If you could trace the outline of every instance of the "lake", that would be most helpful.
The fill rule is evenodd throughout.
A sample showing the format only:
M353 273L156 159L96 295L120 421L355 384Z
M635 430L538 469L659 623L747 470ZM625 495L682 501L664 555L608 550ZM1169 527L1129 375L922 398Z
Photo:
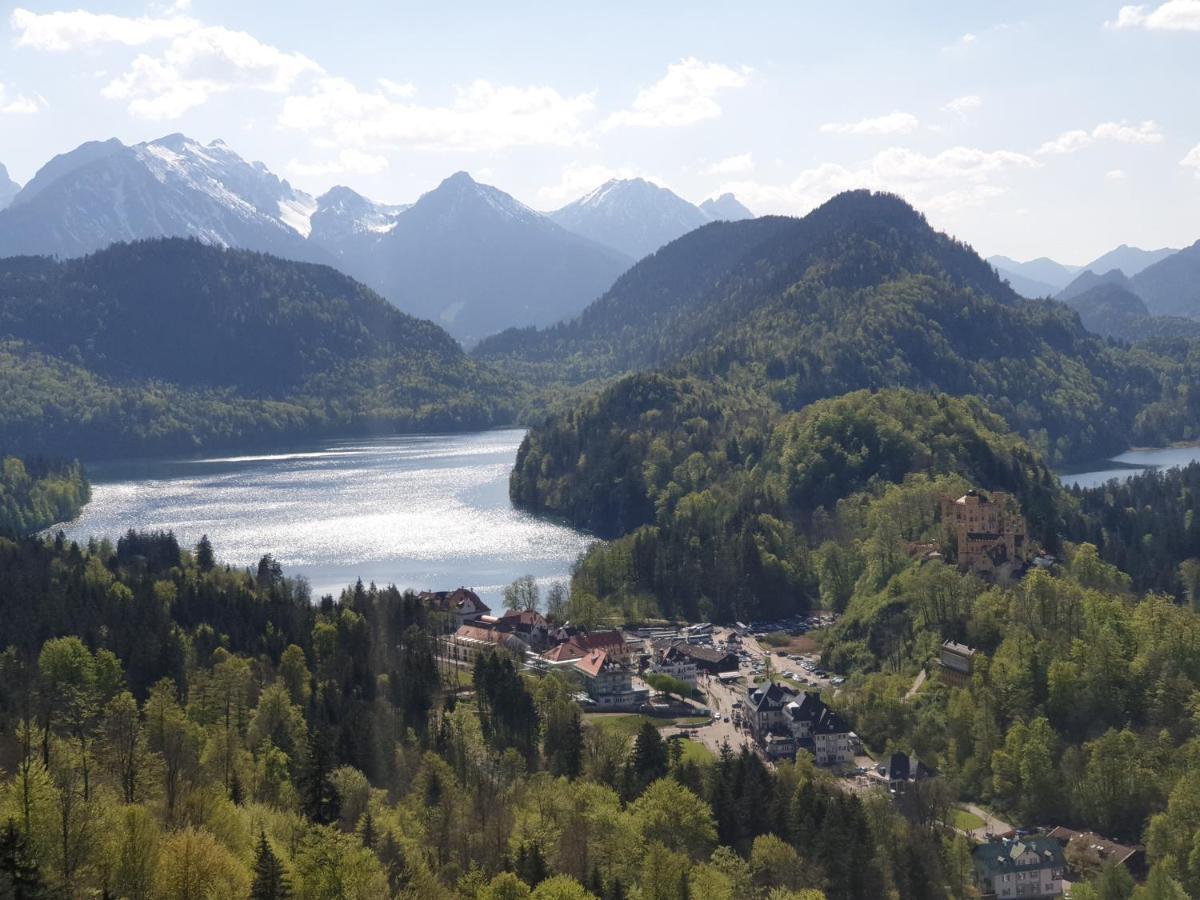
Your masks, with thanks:
M1097 468L1079 472L1059 472L1059 478L1065 486L1096 487L1114 478L1125 479L1151 468L1167 468L1183 466L1200 459L1200 444L1174 447L1131 450L1101 464Z
M277 453L93 464L87 467L93 486L92 499L78 519L63 527L69 538L83 542L93 535L115 538L128 529L172 529L183 545L191 546L207 533L220 560L236 566L253 566L267 552L284 564L285 574L306 576L315 596L336 592L356 579L420 590L472 587L495 609L505 586L521 574L533 574L543 586L568 577L571 564L593 539L586 534L519 512L508 500L508 475L525 431L512 429L463 434L406 436L330 442Z

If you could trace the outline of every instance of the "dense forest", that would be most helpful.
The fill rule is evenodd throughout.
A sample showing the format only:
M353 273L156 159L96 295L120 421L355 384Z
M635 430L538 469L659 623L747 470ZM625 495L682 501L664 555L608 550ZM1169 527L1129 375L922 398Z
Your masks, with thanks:
M888 489L862 508L839 509L833 525L841 536L839 564L821 571L821 593L846 605L838 624L821 639L823 664L852 676L834 702L876 752L903 748L940 770L954 795L988 803L1011 823L1042 828L1063 825L1146 846L1148 857L1184 885L1169 897L1200 896L1200 861L1193 849L1200 830L1200 773L1196 702L1200 689L1200 617L1170 596L1135 592L1130 577L1103 559L1091 543L1065 543L1054 571L1034 570L1012 585L988 584L938 560L912 559L894 544L890 555L877 549L881 535L928 535L927 485L915 477ZM923 668L936 673L939 646L949 638L977 649L970 681L958 688L932 678L913 695L914 676ZM1086 519L1122 503L1100 493L1082 499ZM1186 591L1194 597L1200 578L1200 561L1193 557L1168 572L1193 573ZM1129 897L1134 887L1128 880L1124 888L1072 896ZM1100 860L1078 860L1085 874L1099 874ZM1153 482L1131 492L1146 497Z
M635 266L576 320L542 331L507 332L481 344L474 355L501 365L526 381L561 385L657 367L672 375L724 381L735 391L762 394L775 410L796 410L816 400L864 388L906 387L979 397L1052 462L1096 458L1136 443L1151 444L1200 435L1196 359L1109 342L1084 330L1077 315L1058 302L1021 300L972 249L931 229L921 215L897 197L860 191L839 195L802 219L771 218L709 225L681 238ZM558 415L545 427L558 428Z
M313 435L473 428L510 422L517 406L513 384L465 355L454 340L434 324L407 316L367 289L330 268L176 239L116 245L85 258L61 262L38 257L0 260L0 378L7 387L0 399L0 428L10 452L103 455L178 452L213 446L239 447Z
M316 602L268 556L252 571L220 566L207 539L194 548L180 547L172 535L129 533L113 544L0 540L0 750L0 895L29 897L108 895L135 898L257 897L586 900L590 898L810 900L859 897L958 898L970 889L966 842L944 837L932 820L902 817L883 797L857 798L802 761L769 769L751 753L687 760L650 726L630 736L581 722L572 684L558 676L531 679L503 655L482 655L471 670L449 670L435 658L435 636L444 626L412 595L360 584Z
M726 399L701 383L651 374L627 380L579 410L570 427L531 432L521 448L510 485L516 501L587 525L600 534L620 539L592 546L574 576L575 590L621 608L634 620L647 613L731 622L790 614L817 604L821 543L835 535L829 524L836 510L860 491L872 492L914 474L958 477L963 484L980 484L1015 492L1031 519L1032 534L1053 550L1061 514L1053 476L1038 454L1009 432L1004 422L973 400L907 391L860 392L817 403L769 422L751 411L740 416ZM631 420L639 426L631 435L612 424Z
M39 458L25 459L0 455L0 536L12 538L30 535L57 523L69 521L77 516L85 503L90 499L90 486L80 464Z

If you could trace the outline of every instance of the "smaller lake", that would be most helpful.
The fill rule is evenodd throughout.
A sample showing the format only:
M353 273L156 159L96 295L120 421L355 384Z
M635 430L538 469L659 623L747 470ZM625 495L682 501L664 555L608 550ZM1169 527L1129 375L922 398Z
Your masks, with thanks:
M1174 447L1131 450L1105 462L1101 467L1093 470L1077 472L1058 472L1059 477L1064 486L1097 487L1113 479L1126 479L1152 468L1170 468L1183 466L1200 459L1200 444Z
M173 530L182 545L192 546L207 533L220 561L239 567L253 566L268 552L281 562L287 575L307 577L315 597L337 592L357 579L418 590L472 587L496 610L505 586L523 574L533 574L544 588L557 579L568 579L573 560L594 540L591 536L516 510L508 498L508 475L525 431L511 429L466 434L409 436L337 441L292 448L285 452L184 459L164 459L87 465L94 496L79 518L64 527L68 538L84 542L93 535L115 539L127 530Z

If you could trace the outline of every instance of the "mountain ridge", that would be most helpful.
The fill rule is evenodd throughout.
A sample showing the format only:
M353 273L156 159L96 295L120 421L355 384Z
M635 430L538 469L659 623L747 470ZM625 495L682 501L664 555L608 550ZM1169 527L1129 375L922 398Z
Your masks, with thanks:
M169 238L113 245L90 256L61 261L36 256L0 260L0 377L9 388L0 398L0 427L17 451L98 455L176 452L217 444L253 444L282 438L370 430L456 429L511 421L513 387L491 370L468 359L452 337L435 324L406 315L365 286L329 266L285 260L252 251L220 248L192 239Z

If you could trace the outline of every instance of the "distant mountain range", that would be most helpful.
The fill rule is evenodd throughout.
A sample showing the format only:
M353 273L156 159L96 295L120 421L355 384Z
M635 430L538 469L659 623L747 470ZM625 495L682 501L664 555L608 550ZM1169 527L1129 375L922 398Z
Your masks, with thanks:
M1076 300L1100 286L1116 287L1137 299L1150 317L1181 318L1200 321L1200 241L1180 251L1173 251L1131 275L1118 267L1104 271L1094 268L1087 268L1057 294L1057 299L1075 307ZM1148 327L1141 322L1131 331L1121 334L1117 321L1133 321L1124 318L1108 321L1106 333L1132 340L1144 335L1149 331L1170 333L1165 326Z
M15 182L11 179L5 166L0 163L0 211L7 207L20 189L20 185Z
M575 314L606 289L633 261L631 257L613 248L573 233L494 187L477 183L464 171L446 179L396 218L394 226L374 240L367 269L360 276L407 312L439 322L458 337L471 343L499 331L514 322L544 326Z
M1044 257L1025 262L1020 262L1004 256L992 256L987 259L1019 294L1030 299L1056 295L1070 284L1080 273L1089 270L1098 275L1116 269L1131 277L1177 252L1169 247L1150 251L1123 244L1083 266L1066 265Z
M735 195L727 192L715 198L706 199L698 207L714 220L727 221L739 221L756 217L753 213L737 199Z
M261 163L248 163L219 140L205 146L176 133L155 141L127 146L116 140L87 143L46 163L0 214L0 256L27 255L78 256L100 250L116 242L168 236L194 237L212 245L242 247L300 260L327 261L328 254L306 241L315 201L270 173Z
M1132 283L1118 270L1112 270L1105 276L1095 277L1090 286L1072 284L1078 289L1068 297L1059 296L1079 314L1085 329L1100 335L1134 341L1155 338L1200 338L1200 320L1171 316L1153 316L1144 302L1132 288Z
M707 202L704 210L645 180L613 181L550 216L534 211L504 192L457 173L410 205L382 205L340 185L315 198L272 174L262 163L246 161L220 140L204 145L179 133L129 147L117 140L88 142L51 160L21 189L0 169L0 257L23 255L83 256L117 242L163 237L193 237L212 245L258 250L289 259L333 264L379 291L404 311L438 321L461 341L472 342L511 326L544 325L575 315L637 259L714 218L743 218L750 213L730 195Z
M578 200L548 215L568 230L622 251L637 260L648 255L674 240L712 221L721 220L733 221L753 218L753 214L730 193L696 206L667 189L640 178L609 181Z
M1064 265L1046 257L1042 257L1026 262L1020 262L1004 256L993 256L986 259L1013 288L1018 293L1030 299L1038 297L1052 296L1068 284L1081 267Z

